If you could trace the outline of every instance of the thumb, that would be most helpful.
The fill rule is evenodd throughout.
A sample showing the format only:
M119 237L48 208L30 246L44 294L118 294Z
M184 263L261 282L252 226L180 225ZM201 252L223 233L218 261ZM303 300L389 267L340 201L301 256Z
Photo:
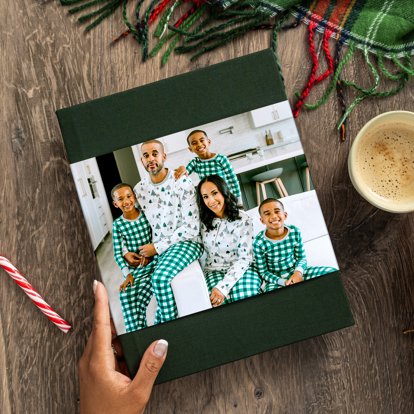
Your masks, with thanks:
M136 387L140 394L148 399L152 390L154 382L162 367L166 358L168 347L168 342L162 339L154 342L148 347L143 356L137 373L131 384L134 387Z

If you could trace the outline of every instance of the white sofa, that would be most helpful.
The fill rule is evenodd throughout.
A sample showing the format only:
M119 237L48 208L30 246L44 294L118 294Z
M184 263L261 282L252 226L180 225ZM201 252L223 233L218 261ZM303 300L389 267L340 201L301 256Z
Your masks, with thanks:
M171 285L176 303L178 313L178 317L181 317L212 308L207 287L203 273L198 260L196 260L183 270L172 280ZM155 296L153 296L147 308L147 322L148 326L153 325L157 303Z

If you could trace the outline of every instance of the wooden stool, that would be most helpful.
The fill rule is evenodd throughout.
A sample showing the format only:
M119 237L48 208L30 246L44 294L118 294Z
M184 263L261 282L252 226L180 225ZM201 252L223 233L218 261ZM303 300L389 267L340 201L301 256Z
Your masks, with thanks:
M260 203L260 189L263 195L263 200L267 198L267 194L266 192L265 185L269 183L274 183L280 197L284 197L288 196L286 189L280 177L283 172L283 168L277 168L272 170L270 170L256 175L251 179L256 182L256 188L257 200L258 206Z
M306 191L310 191L311 190L310 183L310 173L307 162L305 160L300 166L300 168L305 170L306 184Z

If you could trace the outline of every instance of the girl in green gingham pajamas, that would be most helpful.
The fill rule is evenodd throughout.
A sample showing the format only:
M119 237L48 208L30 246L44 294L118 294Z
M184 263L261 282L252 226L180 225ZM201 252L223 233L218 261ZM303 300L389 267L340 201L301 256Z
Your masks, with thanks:
M202 247L199 236L199 216L195 194L195 190L190 178L184 177L176 181L172 173L168 171L167 175L161 183L153 183L147 176L133 188L139 204L145 213L153 232L153 243L158 256L152 276L152 288L158 304L154 324L166 322L177 318L177 311L172 289L170 284L173 278L182 270L200 257L202 253Z
M143 267L134 268L129 266L123 256L123 246L132 252L137 252L140 246L151 242L151 229L148 221L143 213L140 213L138 218L134 220L129 220L121 216L115 220L112 227L112 231L114 258L118 266L120 267L125 278L131 273L134 279L133 285L120 292L120 299L126 330L128 333L146 327L146 310L152 296L151 281L151 274L154 270L156 262L156 256L152 262Z
M236 200L223 179L216 175L207 177L201 181L198 187L198 201L201 212L202 223L201 228L201 235L205 253L201 261L210 295L216 288L226 299L216 305L225 304L250 297L259 293L261 281L258 275L250 266L253 259L252 249L253 235L253 226L251 218L243 211L237 208ZM214 208L220 200L226 212L223 217L217 216L206 220L205 214L209 214L209 208L214 215L218 209ZM205 184L213 184L218 191L219 196L213 194L211 204L204 192L208 194L210 190ZM227 214L231 204L232 214ZM215 189L211 187L214 193Z
M288 232L286 236L282 239L278 240L269 239L265 234L266 230L261 231L256 237L253 244L255 263L256 268L262 279L266 282L265 289L266 292L285 286L286 282L295 271L299 271L302 275L303 279L306 280L328 273L335 271L337 269L322 266L308 267L302 239L300 231L295 225L285 226Z

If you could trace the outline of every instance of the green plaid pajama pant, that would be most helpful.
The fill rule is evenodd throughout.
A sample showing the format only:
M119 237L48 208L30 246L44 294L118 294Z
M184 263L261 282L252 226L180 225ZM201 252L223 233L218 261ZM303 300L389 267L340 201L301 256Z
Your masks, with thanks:
M158 256L157 264L152 275L152 288L158 304L154 324L163 323L177 318L177 310L171 286L172 279L181 271L201 256L203 249L202 244L190 241L183 241L175 244L168 248L165 252Z
M236 283L231 290L227 298L224 300L223 304L229 303L244 299L261 293L261 280L257 272L255 272L252 268L248 268L244 274ZM210 295L212 290L217 284L217 283L223 279L227 271L209 271L205 273L205 277Z
M126 329L126 332L130 332L147 327L146 314L147 307L153 294L151 284L151 275L155 268L157 263L157 256L154 260L144 267L135 269L132 274L134 278L134 283L132 286L128 286L123 292L120 292L120 301Z
M323 275L329 273L336 271L338 269L332 268L334 267L320 266L312 266L307 268L304 272L303 277L304 281ZM279 285L276 283L267 282L264 289L265 292L269 292L269 291L283 287L283 286ZM294 273L294 269L292 272L288 275L290 276L283 277L287 279L286 280Z

